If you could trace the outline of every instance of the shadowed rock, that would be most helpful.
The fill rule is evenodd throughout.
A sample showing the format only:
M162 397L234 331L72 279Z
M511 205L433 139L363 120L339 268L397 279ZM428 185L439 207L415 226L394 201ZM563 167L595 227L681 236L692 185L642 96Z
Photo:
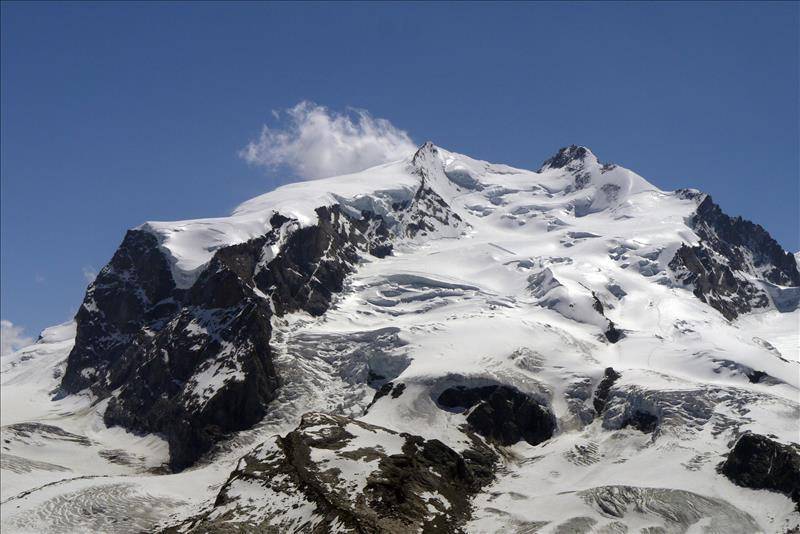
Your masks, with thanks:
M539 404L531 397L511 387L502 385L491 385L480 387L469 388L462 386L451 387L441 393L437 401L444 408L468 410L467 422L475 432L496 442L501 445L511 445L523 439L534 446L552 437L556 427L555 418L551 412Z
M622 375L613 369L613 368L609 367L605 369L604 376L596 390L593 401L593 406L597 414L601 414L605 408L606 403L608 399L610 389L613 385Z
M733 482L738 485L754 489L766 489L780 492L790 497L797 505L800 512L800 446L792 444L784 445L762 435L748 433L741 436L720 468L721 472Z
M697 297L719 311L729 320L734 320L740 314L768 306L771 301L763 287L752 282L751 278L764 280L767 285L784 286L790 289L800 287L800 273L793 255L785 251L761 226L738 217L729 218L707 194L698 207L689 224L701 239L697 246L681 246L669 264L678 281L685 285L690 286ZM771 298L778 301L798 299L782 299L779 293L786 291L774 286L771 292L778 293Z
M579 165L590 152L583 146L571 145L570 146L559 149L555 155L543 162L542 166L540 167L539 172L545 169L551 169L564 168L573 165Z
M158 247L158 240L149 232L138 230L129 230L111 260L88 287L84 300L75 317L77 325L75 345L68 358L67 365L61 384L62 389L69 394L90 387L102 396L107 386L103 377L110 366L125 350L144 326L159 323L176 311L177 306L173 298L176 291L168 263Z
M189 289L178 289L172 276L167 254L147 227L129 231L113 258L89 288L83 304L76 317L77 335L61 385L61 393L74 393L89 387L100 398L111 397L104 418L107 425L119 425L136 432L163 434L169 443L171 467L177 471L190 465L227 434L248 428L263 418L280 382L273 364L270 345L272 316L301 311L318 317L328 310L336 293L343 289L345 279L366 254L381 258L392 252L391 239L399 235L412 237L460 221L443 199L422 184L411 202L396 207L396 228L390 229L384 219L367 210L355 215L338 205L318 207L316 225L302 227L290 218L274 213L264 235L239 244L219 248Z

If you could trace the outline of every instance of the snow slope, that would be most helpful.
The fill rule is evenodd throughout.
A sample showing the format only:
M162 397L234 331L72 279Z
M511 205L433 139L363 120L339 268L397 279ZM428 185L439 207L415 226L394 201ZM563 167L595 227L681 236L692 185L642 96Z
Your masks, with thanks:
M145 223L141 228L156 235L179 287L190 287L218 249L264 235L275 212L313 226L316 207L338 205L355 214L367 209L392 222L396 205L411 200L422 183L434 190L465 223L464 229L398 240L390 257L364 259L330 310L319 318L301 312L273 318L273 359L284 380L266 418L256 427L229 437L195 467L176 474L165 473L166 449L159 437L134 435L102 424L105 403L88 394L54 397L75 330L67 324L46 330L39 342L2 361L2 523L4 532L124 532L172 524L211 508L217 491L244 454L295 428L304 412L326 412L355 418L365 423L441 441L457 451L469 447L472 438L464 432L467 414L444 409L436 401L448 387L502 384L514 387L550 408L558 423L555 435L544 443L496 446L501 464L492 483L473 498L468 532L621 532L660 527L662 532L783 532L800 523L794 504L782 494L737 487L715 469L741 432L752 431L788 444L800 442L800 312L768 306L730 321L677 282L668 265L681 245L697 246L699 238L688 223L702 198L697 192L663 192L630 170L600 163L591 152L578 146L561 152L536 172L480 161L427 144L412 157L351 175L289 185L243 203L227 218ZM608 366L620 373L602 415L592 410L592 395ZM276 515L285 501L257 498L258 506L235 520L246 524ZM372 467L342 460L341 474L360 492ZM375 397L370 375L404 385L403 394ZM319 521L314 505L297 498L299 523ZM656 430L642 433L630 420L640 412L656 419ZM320 454L319 461L337 466L336 454ZM611 324L623 336L614 344L607 334ZM230 493L252 498L252 486ZM80 513L90 502L104 513ZM358 445L368 444L371 434L361 432ZM752 380L753 371L765 373L766 379Z

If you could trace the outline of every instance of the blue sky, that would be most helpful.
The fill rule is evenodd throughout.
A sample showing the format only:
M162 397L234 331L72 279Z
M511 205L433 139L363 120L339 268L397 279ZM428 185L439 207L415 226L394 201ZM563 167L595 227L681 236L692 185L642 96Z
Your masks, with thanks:
M429 139L446 148L483 159L534 169L560 146L574 143L587 145L602 159L632 168L663 189L691 186L710 192L729 214L740 214L763 225L789 250L800 250L798 215L798 3L787 3L361 4L109 3L61 4L2 2L2 13L1 262L1 316L35 336L42 327L69 319L80 303L89 276L107 262L127 229L146 221L223 215L240 202L301 175L297 149L277 168L249 164L240 153L268 124L274 133L292 125L285 112L278 124L272 113L308 100L338 112L354 106L386 120L418 144Z

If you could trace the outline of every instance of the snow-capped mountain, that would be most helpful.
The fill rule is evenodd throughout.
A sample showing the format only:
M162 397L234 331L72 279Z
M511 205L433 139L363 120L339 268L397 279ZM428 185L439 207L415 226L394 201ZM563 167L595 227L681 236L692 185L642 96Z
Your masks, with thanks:
M285 186L241 204L229 217L175 222L149 222L128 232L114 256L89 287L74 322L47 329L37 342L2 361L2 526L8 532L718 532L786 532L800 528L800 337L800 279L797 257L784 251L761 226L724 214L708 195L695 190L662 191L629 169L601 163L587 147L565 147L534 172L480 161L426 143L407 158L349 175Z

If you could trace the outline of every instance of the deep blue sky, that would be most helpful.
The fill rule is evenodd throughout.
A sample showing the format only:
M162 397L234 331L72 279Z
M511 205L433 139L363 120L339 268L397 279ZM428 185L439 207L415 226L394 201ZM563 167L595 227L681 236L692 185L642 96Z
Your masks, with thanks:
M602 159L632 168L663 189L690 186L709 191L725 210L760 222L789 250L798 250L798 3L743 3L417 4L282 5L189 3L175 4L58 4L2 3L2 236L2 318L23 326L34 336L41 327L68 319L77 308L85 288L83 268L99 269L110 257L127 229L144 221L223 215L238 203L288 180L245 162L236 154L270 120L270 110L291 107L304 98L337 110L357 105L409 132L415 141L432 140L443 147L483 159L534 169L561 145L586 144Z

